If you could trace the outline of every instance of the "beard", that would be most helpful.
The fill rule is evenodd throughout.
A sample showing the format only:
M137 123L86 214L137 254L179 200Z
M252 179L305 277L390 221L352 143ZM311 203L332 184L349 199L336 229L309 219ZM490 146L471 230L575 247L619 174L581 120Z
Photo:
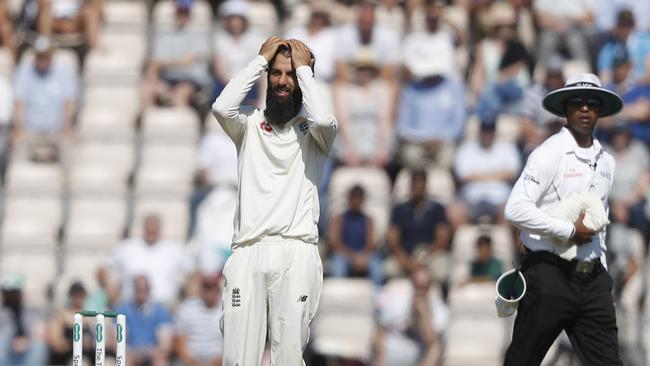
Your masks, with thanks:
M290 94L286 97L281 97L276 94L276 91L281 88L272 88L271 83L270 82L267 90L266 107L264 114L268 122L273 125L283 126L299 113L302 105L302 95L300 88L296 88L293 93Z

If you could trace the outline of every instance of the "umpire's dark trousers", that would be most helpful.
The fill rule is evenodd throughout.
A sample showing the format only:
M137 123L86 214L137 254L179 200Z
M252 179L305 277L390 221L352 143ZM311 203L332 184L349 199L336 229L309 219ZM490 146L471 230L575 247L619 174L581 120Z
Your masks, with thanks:
M511 366L540 365L548 350L561 331L565 330L577 355L585 366L602 365L623 365L619 358L615 312L612 294L612 280L600 262L596 263L588 274L584 268L577 271L576 262L567 261L549 252L528 252L522 262L522 271L527 283L527 292L519 304L513 331L513 339L506 353L504 365Z

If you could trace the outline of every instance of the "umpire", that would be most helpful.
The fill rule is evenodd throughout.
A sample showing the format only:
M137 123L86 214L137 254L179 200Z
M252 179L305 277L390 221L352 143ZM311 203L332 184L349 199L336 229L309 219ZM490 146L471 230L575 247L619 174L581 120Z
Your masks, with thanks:
M521 237L525 250L521 265L527 284L527 292L519 304L513 331L513 338L506 354L504 365L539 365L553 342L562 330L566 331L574 349L584 365L621 365L618 348L616 319L612 294L612 281L606 270L605 256L606 248L604 231L594 232L583 225L584 211L574 223L548 215L548 209L572 194L589 191L596 193L606 205L614 174L615 163L613 158L592 135L598 119L616 114L622 109L623 103L619 96L603 88L597 76L592 74L581 74L569 78L564 87L544 96L543 107L557 116L566 118L567 122L561 131L549 138L532 152L521 175L513 188L505 208L505 218L521 230Z

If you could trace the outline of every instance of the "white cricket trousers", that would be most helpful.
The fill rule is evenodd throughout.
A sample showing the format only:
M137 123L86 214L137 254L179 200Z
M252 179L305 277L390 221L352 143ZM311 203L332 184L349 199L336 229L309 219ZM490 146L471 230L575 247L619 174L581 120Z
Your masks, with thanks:
M322 265L317 246L299 241L285 241L276 242L257 242L253 244L236 248L226 262L223 272L225 280L223 295L223 315L221 327L224 338L223 366L261 366L268 326L270 329L271 366L295 366L304 365L302 354L309 338L309 326L317 309L323 282L323 274Z

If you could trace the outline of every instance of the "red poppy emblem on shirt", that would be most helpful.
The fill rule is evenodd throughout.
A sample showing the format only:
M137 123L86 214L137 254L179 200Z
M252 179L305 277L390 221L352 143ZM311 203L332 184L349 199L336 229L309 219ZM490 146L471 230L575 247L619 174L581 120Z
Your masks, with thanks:
M265 121L262 121L260 124L260 128L265 131L268 132L272 132L272 130L273 130L271 125Z

